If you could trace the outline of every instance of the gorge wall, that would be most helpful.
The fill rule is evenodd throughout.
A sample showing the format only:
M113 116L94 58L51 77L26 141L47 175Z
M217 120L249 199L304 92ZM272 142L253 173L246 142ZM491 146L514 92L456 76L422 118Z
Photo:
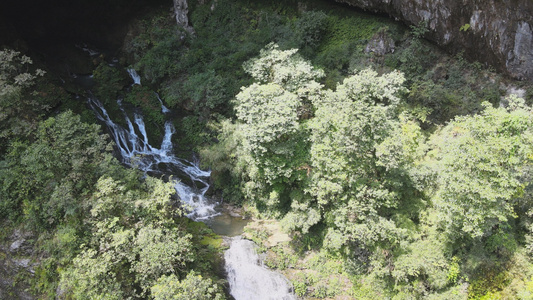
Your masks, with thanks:
M385 13L396 19L411 25L417 25L425 21L429 30L425 36L439 45L453 52L463 51L467 57L490 65L516 79L533 81L533 1L529 0L336 0L336 1L374 12Z

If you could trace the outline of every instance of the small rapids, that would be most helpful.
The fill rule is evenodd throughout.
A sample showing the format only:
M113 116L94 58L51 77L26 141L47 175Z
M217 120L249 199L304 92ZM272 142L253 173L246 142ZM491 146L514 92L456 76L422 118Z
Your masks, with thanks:
M184 206L188 211L188 217L196 221L202 221L213 226L227 222L234 223L240 228L242 234L243 220L237 221L221 214L216 209L218 204L210 199L205 195L209 188L210 171L200 170L198 162L192 162L176 157L173 153L172 135L176 132L172 122L166 121L163 140L159 148L150 144L142 115L133 113L133 119L129 117L122 105L121 100L117 100L118 105L122 112L127 129L114 122L101 102L91 94L87 100L97 118L106 124L112 137L116 144L119 158L126 165L137 168L147 173L169 176L175 181L175 189ZM256 252L257 246L252 242L244 239L240 236L230 237L230 247L225 253L225 268L227 272L231 295L237 300L254 299L296 299L291 292L291 287L285 277L264 267L259 256ZM127 69L135 85L141 85L141 76L133 69ZM171 111L164 106L160 96L156 93L161 105L161 110L165 115ZM228 235L233 235L234 229L227 225Z
M120 158L124 164L140 169L148 173L177 176L182 179L175 182L175 188L181 200L189 210L188 217L194 220L201 220L213 217L219 214L215 209L217 203L206 199L205 194L209 188L209 181L210 171L201 170L198 165L174 156L172 152L173 148L171 138L176 130L170 121L165 122L165 133L160 148L150 145L142 115L134 114L133 122L128 116L122 107L120 99L118 102L119 106L122 110L128 129L124 128L112 121L107 111L99 100L93 97L89 97L89 103L97 118L106 124L117 146ZM183 183L186 179L187 184Z

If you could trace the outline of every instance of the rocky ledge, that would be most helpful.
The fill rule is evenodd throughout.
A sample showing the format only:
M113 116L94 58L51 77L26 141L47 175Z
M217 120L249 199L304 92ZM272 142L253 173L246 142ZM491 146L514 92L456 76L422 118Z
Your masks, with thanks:
M334 0L370 11L387 14L410 25L425 23L429 30L425 37L454 53L462 51L470 58L487 64L516 79L533 81L533 1L529 0L378 0Z

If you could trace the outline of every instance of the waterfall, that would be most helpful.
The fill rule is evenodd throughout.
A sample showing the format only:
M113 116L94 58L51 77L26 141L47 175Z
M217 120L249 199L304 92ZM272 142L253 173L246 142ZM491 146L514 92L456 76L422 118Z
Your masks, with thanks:
M166 152L167 154L171 152L173 147L171 140L172 135L175 133L175 129L173 125L170 121L166 121L165 126L165 132L163 140L161 146L161 150Z
M292 293L291 288L285 277L278 273L269 270L263 266L260 258L256 251L257 246L253 242L243 239L239 236L231 239L230 247L225 253L225 259L226 263L225 268L228 274L227 277L230 287L230 294L237 300L285 300L296 299Z
M130 67L127 71L134 82L134 84L141 85L141 78L138 74L135 69L131 68Z
M119 106L123 111L128 130L118 125L113 121L100 101L91 95L88 99L90 105L98 118L106 124L117 146L121 161L125 164L149 172L171 175L178 175L181 180L175 180L175 189L186 209L190 218L196 220L202 220L219 214L215 209L217 203L206 198L205 194L209 188L209 182L210 171L201 170L198 164L173 156L171 137L176 130L170 121L166 121L164 137L160 148L150 145L142 115L134 114L134 121L131 120L122 108L121 101L117 101Z
M174 156L171 138L176 130L170 121L166 121L164 136L160 148L150 145L145 125L142 115L134 113L133 122L122 106L121 98L116 102L123 114L127 129L115 123L110 117L107 111L100 101L93 96L89 94L88 101L97 118L106 124L117 147L119 159L126 165L137 168L147 173L155 173L161 175L170 175L178 177L174 186L188 217L196 221L209 221L219 214L215 209L218 204L205 196L210 186L209 183L210 171L200 169L198 161L191 162ZM226 268L231 295L237 300L256 299L295 299L288 282L285 277L264 267L256 251L256 247L254 243L239 236L231 238L230 248L225 252ZM140 84L140 76L132 69L127 69L135 84ZM170 111L156 93L161 105L162 112L166 114Z
M162 112L165 113L165 114L170 112L170 110L165 106L164 106L163 102L158 93L156 93L154 94L158 97L157 98L161 104Z

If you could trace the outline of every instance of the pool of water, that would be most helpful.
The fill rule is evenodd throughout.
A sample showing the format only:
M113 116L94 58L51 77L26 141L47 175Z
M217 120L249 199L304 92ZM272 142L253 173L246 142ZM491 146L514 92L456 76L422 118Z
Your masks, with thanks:
M233 217L226 213L223 213L219 215L204 221L216 234L224 236L233 237L243 234L243 230L249 221L240 217Z

